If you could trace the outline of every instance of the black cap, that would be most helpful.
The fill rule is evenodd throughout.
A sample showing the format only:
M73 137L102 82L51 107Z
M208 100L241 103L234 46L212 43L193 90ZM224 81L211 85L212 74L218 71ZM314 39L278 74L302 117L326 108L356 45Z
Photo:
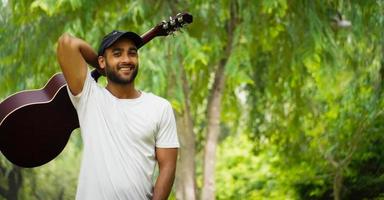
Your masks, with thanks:
M143 42L142 38L140 36L133 32L130 32L122 31L115 30L105 36L104 37L101 43L98 51L98 55L100 56L104 54L105 50L115 43L118 39L123 38L127 38L133 41L135 44L137 48L141 47Z

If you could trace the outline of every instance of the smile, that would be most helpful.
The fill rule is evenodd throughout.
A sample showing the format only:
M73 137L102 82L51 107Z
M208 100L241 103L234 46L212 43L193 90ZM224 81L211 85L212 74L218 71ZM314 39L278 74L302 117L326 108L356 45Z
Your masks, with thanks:
M120 71L127 72L133 71L135 67L131 66L129 67L120 67L118 68Z

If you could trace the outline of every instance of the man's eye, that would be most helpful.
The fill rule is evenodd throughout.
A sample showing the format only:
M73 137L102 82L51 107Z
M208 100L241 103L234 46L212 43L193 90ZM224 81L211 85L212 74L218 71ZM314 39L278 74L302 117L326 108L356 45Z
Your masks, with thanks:
M113 56L120 56L122 54L119 52L115 52L114 51Z
M132 55L137 55L137 52L135 51L130 51L129 54Z

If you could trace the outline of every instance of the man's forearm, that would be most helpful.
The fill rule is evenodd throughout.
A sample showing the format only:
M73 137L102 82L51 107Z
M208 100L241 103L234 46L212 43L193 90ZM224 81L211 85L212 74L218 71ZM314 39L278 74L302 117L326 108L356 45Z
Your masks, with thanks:
M163 167L163 169L160 169L160 172L155 184L153 199L151 200L166 200L168 197L171 191L172 187L175 177L175 167L173 166L169 167Z
M98 57L96 53L90 45L84 41L81 40L81 44L79 49L83 57L87 63L97 69L99 68L98 59Z

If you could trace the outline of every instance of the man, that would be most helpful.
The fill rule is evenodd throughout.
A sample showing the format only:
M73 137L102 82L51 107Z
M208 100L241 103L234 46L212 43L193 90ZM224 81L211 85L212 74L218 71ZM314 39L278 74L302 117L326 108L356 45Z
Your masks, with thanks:
M71 100L78 114L84 147L83 156L79 178L76 199L81 200L114 200L167 199L171 190L175 174L178 144L175 121L170 103L162 98L136 89L134 81L139 69L138 60L138 49L143 43L141 37L132 32L114 31L104 37L97 54L93 50L90 45L80 39L64 34L59 38L57 52L58 60L68 85L68 92ZM99 86L90 75L87 63L99 69L105 73L108 82L105 88ZM157 160L159 167L159 174L153 188L152 177Z

